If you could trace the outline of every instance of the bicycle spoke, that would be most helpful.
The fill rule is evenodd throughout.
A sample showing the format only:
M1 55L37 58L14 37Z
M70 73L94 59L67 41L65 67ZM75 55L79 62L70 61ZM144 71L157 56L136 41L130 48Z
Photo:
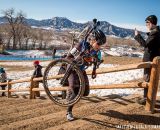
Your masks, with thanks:
M74 98L70 99L67 99L67 92L69 88L68 77L67 79L62 86L61 81L65 74L67 69L67 66L70 66L71 62L70 61L65 59L60 59L62 60L57 60L50 63L47 67L44 73L43 81L44 85L44 88L47 94L52 101L57 104L61 106L69 106L74 104L78 102L84 91L84 78L81 72L77 66L72 66L72 73L73 71L75 76L76 75L79 82L78 87L79 87L79 91Z

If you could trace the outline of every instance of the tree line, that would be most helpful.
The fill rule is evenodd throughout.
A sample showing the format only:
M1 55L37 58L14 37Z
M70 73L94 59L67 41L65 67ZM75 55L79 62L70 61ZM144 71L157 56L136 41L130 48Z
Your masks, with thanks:
M26 23L26 16L22 11L16 12L15 9L11 8L11 9L4 10L2 11L3 17L7 22L0 25L0 30L1 40L3 37L3 43L6 49L15 49L13 50L20 49L37 49L35 48L41 49L45 49L50 48L47 44L49 45L52 40L53 36L53 31L49 30L42 29L38 28L33 28Z
M57 47L61 49L62 47L63 49L70 48L68 47L71 45L67 44L63 46L59 45L59 46L51 44L55 37L56 40L61 41L72 44L72 39L74 39L76 37L74 33L72 34L71 34L68 32L60 33L56 34L53 30L48 30L40 28L34 28L30 26L26 23L26 14L22 11L16 12L15 9L11 8L10 9L4 10L2 10L2 12L3 18L8 22L1 24L0 25L0 40L1 40L0 44L2 44L2 36L3 38L3 43L6 49L11 49L15 50L18 49L23 49L27 50L28 49L50 49L55 48ZM137 46L136 41L131 39L115 38L111 37L107 37L107 41L109 46L120 45L128 45Z

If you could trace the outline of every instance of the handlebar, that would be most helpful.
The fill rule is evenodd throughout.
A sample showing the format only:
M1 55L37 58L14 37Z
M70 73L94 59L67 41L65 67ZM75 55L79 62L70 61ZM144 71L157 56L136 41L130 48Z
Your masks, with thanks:
M97 19L93 19L93 27L91 29L86 35L84 39L85 43L86 42L88 37L93 31L94 30L96 30L98 28L96 27L100 25L100 21L97 21Z

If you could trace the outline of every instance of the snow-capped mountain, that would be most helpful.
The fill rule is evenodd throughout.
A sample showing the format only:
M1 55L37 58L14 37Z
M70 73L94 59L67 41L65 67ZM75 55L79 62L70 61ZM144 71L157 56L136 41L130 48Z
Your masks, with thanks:
M105 21L101 21L100 29L103 30L106 35L111 35L123 38L126 37L133 37L134 35L134 30L130 29L121 28L113 25Z
M55 17L51 19L38 20L32 19L25 19L26 23L31 26L38 27L51 27L59 30L68 29L78 29L82 30L85 26L86 27L89 22L85 23L77 23L70 20L66 18L62 17ZM134 35L134 30L130 29L121 28L113 25L109 23L106 21L100 21L100 26L99 28L103 30L101 31L104 31L106 35L112 35L118 37L124 38L125 37L133 37ZM8 22L2 17L0 17L0 24Z
M31 19L26 19L26 23L31 26L42 27L52 27L56 29L65 29L63 28L71 29L75 29L83 27L83 24L79 23L77 23L73 22L66 18L60 17L55 17L52 19L37 20Z

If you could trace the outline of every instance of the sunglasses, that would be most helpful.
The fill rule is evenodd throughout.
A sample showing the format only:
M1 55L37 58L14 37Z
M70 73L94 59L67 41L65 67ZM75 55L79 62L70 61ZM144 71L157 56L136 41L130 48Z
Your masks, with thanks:
M151 23L148 21L146 21L146 23Z

